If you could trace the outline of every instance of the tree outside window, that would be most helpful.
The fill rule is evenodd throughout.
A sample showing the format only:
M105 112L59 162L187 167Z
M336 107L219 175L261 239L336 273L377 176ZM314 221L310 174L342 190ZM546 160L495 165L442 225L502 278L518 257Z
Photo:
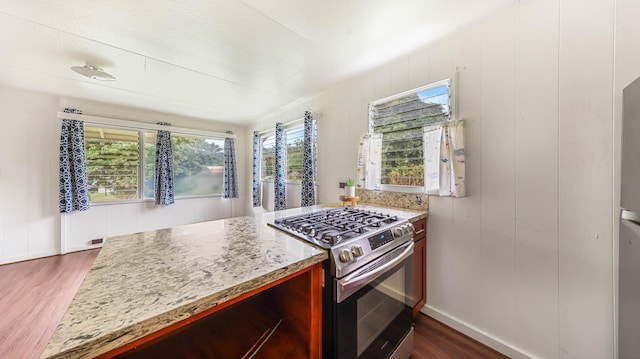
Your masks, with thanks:
M156 133L151 132L92 126L85 126L85 144L89 195L91 203L136 200L142 193L143 198L154 198L155 156ZM206 195L222 193L223 179L223 140L172 135L172 141L174 165L174 196ZM142 188L139 188L139 173L142 173ZM141 135L144 139L142 151L139 146ZM141 151L144 161L140 160Z
M174 174L174 196L200 195L217 194L222 193L222 187L224 144L224 140L219 140L172 135L173 164ZM144 198L154 198L155 178L155 167L156 133L145 133Z
M382 146L381 185L392 185L418 187L424 186L424 167L423 128L436 123L450 120L449 87L449 81L445 83L440 83L429 85L388 98L370 103L370 132L383 134Z

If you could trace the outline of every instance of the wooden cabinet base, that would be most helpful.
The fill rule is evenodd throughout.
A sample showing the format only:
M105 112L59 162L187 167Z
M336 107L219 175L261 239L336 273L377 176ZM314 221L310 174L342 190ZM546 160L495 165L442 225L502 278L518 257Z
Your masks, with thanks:
M106 354L100 358L253 358L273 358L277 357L304 358L321 358L321 263L306 270L299 272L276 285L249 293L234 304L211 312L187 323L177 323L163 331L160 335L150 335L124 347Z
M414 250L414 269L413 273L414 279L414 297L413 316L416 317L422 307L426 304L427 284L426 268L427 266L427 249L426 226L426 218L417 221L413 223L415 228L414 241L415 245Z

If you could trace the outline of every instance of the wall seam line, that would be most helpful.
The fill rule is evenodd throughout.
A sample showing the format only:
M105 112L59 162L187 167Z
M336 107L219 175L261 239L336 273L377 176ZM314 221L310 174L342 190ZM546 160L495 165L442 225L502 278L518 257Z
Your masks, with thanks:
M561 267L560 230L560 177L561 169L560 164L561 154L560 156L561 148L560 143L561 133L560 118L561 88L560 82L561 64L560 58L561 50L561 36L562 0L558 0L558 21L557 64L557 84L558 102L556 110L557 112L557 148L558 148L556 156L557 162L557 202L556 206L557 210L556 214L557 218L556 238L557 258L557 311L556 313L557 317L556 332L558 346L557 353L557 357L561 359L561 334L561 322L560 318L561 312L560 298L561 288Z

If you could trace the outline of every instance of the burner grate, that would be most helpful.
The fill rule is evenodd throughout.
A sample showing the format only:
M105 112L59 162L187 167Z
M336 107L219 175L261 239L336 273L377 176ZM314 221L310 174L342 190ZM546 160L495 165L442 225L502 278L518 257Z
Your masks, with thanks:
M304 237L308 237L332 246L342 241L362 235L370 231L376 230L392 224L400 219L396 216L392 216L377 212L354 208L337 208L304 214L275 220L274 225L282 229L286 229L295 234Z

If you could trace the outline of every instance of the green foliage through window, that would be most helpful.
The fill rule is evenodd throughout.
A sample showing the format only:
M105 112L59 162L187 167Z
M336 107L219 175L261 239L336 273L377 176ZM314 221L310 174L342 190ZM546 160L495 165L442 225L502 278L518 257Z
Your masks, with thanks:
M90 126L85 126L85 146L86 152L88 185L91 203L139 199L140 191L144 198L154 198L155 154L156 133L152 132ZM172 135L173 158L174 162L174 196L222 194L223 158L224 140L210 139ZM143 136L143 165L141 169L139 136ZM139 189L139 171L142 171L143 188Z
M290 128L292 129L285 130L286 141L287 167L287 179L299 181L302 180L302 163L303 151L304 131L303 127Z
M261 179L273 179L275 172L275 134L261 138L261 142L262 146L261 151Z
M389 98L370 103L370 132L383 134L382 151L382 168L381 185L424 186L423 127L449 120L451 116L449 98L449 81L445 83L439 83L427 86Z
M138 199L138 186L139 150L138 131L91 127L85 126L85 141L88 189L91 202L101 202Z
M302 181L302 167L303 153L304 131L303 125L284 129L284 135L286 147L286 166L287 170L286 175L287 180ZM261 137L261 179L273 179L275 168L275 135L272 134ZM316 155L315 139L312 152Z
M222 188L224 141L218 140L172 135L173 164L174 174L174 196L217 194L222 193ZM145 149L144 198L154 198L155 176L155 167L156 133L145 133Z

